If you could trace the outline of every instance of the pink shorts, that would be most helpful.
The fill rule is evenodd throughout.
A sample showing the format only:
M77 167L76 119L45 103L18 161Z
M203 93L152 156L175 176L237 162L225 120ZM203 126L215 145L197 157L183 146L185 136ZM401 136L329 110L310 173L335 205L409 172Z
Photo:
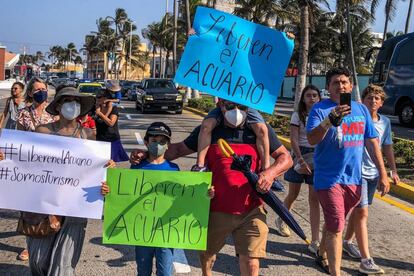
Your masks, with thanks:
M361 185L348 185L336 184L329 189L321 190L317 191L318 198L323 210L326 228L330 232L336 233L340 232L344 229L346 217L349 212L359 203L361 195Z

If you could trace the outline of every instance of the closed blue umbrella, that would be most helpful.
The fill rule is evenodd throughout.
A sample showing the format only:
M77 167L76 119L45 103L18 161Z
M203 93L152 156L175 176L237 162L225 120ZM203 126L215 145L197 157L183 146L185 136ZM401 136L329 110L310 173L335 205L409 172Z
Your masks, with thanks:
M282 201L270 190L266 193L261 193L257 192L258 196L270 207L274 210L281 219L301 238L308 244L310 243L303 231L290 212L284 205ZM238 155L234 153L234 152L224 139L219 139L218 142L219 147L223 154L227 157L232 157L233 161L231 165L231 170L236 170L242 172L252 186L256 192L256 185L259 178L258 175L251 170L251 155Z

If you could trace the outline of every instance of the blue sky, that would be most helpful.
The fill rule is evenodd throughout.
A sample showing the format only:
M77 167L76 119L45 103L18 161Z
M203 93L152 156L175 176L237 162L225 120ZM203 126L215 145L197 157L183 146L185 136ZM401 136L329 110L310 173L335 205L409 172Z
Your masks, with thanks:
M33 53L38 50L45 52L53 45L66 45L70 42L74 42L78 48L82 47L85 35L96 30L96 19L114 14L116 8L121 7L126 10L130 18L136 22L139 30L149 24L160 19L165 12L166 0L73 0L69 1L55 0L10 0L2 2L2 12L0 18L0 43L6 46L8 50L21 53L26 46L26 52ZM396 19L389 26L389 30L404 30L405 20L408 8L408 1L399 1ZM372 27L374 32L383 32L384 18L383 13L385 0L381 0L381 4L378 8L375 22ZM409 31L414 32L414 15L413 13ZM169 1L171 10L172 1Z

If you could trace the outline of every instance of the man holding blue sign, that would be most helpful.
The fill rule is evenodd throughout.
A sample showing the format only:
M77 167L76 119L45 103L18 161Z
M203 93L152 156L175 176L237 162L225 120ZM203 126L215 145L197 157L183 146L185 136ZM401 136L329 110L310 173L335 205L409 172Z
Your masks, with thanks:
M257 137L251 129L245 127L245 121L236 126L230 122L225 113L230 111L221 108L223 119L212 132L212 144L207 152L206 163L212 173L212 184L215 190L215 195L211 202L207 238L207 250L200 253L200 259L203 275L211 275L216 256L225 244L226 238L231 235L234 241L236 253L239 258L241 275L258 275L260 267L259 259L266 257L266 246L268 230L266 222L266 211L263 206L263 202L242 173L231 169L232 159L223 156L218 145L218 139L225 139L230 145L236 154L245 154L250 155L252 159L251 170L257 172L260 163L258 153L255 145ZM260 192L268 192L274 179L284 173L292 164L292 160L288 151L279 141L273 129L267 125L269 134L268 140L270 147L269 154L275 159L275 163L260 174L256 190ZM197 151L198 137L201 127L197 127L184 141L170 145L165 156L170 161ZM143 159L142 151L136 149L131 155L131 162L135 163ZM223 105L234 105L234 110L239 109L235 103L224 101Z

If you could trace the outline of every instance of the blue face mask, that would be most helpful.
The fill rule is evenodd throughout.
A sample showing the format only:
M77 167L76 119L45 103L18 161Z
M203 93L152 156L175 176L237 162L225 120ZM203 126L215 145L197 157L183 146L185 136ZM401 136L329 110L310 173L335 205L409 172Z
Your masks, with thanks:
M33 97L34 101L40 104L47 100L48 96L48 91L46 90L40 90L36 91L33 95Z

